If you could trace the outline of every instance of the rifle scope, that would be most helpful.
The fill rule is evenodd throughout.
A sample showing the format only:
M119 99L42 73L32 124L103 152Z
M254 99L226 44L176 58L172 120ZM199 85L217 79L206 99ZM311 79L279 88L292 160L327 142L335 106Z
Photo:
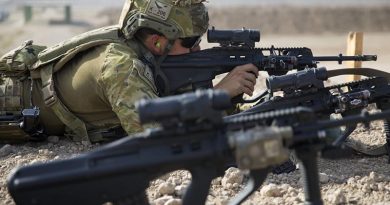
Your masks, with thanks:
M290 74L282 76L271 76L267 78L266 83L267 88L272 92L275 92L283 90L287 88L292 90L296 90L301 89L307 87L318 87L323 86L323 81L328 79L327 70L323 67L319 68L317 68L307 69Z
M244 28L240 30L217 30L213 27L210 31L210 28L207 33L207 38L209 43L219 43L223 46L234 45L240 45L245 44L253 47L255 46L255 42L259 42L260 40L260 31L258 30L246 29Z
M216 114L223 110L227 109L231 107L231 103L229 95L226 92L218 90L210 90L199 90L193 93L154 99L152 100L146 100L144 99L137 102L136 106L138 110L141 123L172 121L183 122L206 118L212 121L218 117Z

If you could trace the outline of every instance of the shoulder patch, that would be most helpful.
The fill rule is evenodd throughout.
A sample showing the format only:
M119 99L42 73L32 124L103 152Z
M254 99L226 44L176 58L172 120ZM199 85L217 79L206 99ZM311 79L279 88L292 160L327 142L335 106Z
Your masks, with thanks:
M172 5L156 0L151 0L147 8L146 13L152 16L159 18L163 20L167 20L172 8Z

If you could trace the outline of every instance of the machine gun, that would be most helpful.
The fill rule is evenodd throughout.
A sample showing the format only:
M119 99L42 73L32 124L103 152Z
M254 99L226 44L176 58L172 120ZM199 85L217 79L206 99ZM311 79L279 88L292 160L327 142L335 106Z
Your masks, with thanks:
M239 116L232 118L223 118L223 110L230 106L230 99L227 94L220 91L205 90L192 93L147 101L142 101L137 105L142 123L160 123L161 127L149 130L131 137L124 138L101 147L91 152L69 159L31 165L16 169L8 178L8 190L17 204L55 204L59 205L76 204L99 204L110 202L117 204L146 204L145 191L151 180L169 172L181 169L189 170L192 175L192 181L183 197L183 205L204 205L212 179L222 175L229 164L237 164L240 169L248 170L249 181L246 187L239 196L232 200L231 204L239 204L261 186L272 166L285 161L289 156L289 150L293 150L301 163L301 170L304 177L305 200L309 204L322 204L318 180L317 153L326 158L340 158L346 154L341 147L326 143L325 129L362 122L366 124L374 120L390 118L390 111L373 114L363 113L359 115L348 116L340 120L318 120L312 110L303 107L285 110L277 110L266 113ZM270 121L285 118L294 119L294 123L287 126L263 126Z
M213 28L207 31L208 42L213 43L219 43L220 46L207 49L182 55L168 56L162 61L160 66L150 65L155 68L155 79L157 87L160 89L161 94L165 96L180 93L184 91L193 90L200 88L212 88L212 81L217 75L230 72L236 66L252 63L261 71L266 71L270 75L283 75L292 70L302 70L306 68L315 68L320 61L336 61L341 64L344 61L376 61L377 55L345 56L341 54L337 56L313 56L311 49L305 47L297 48L277 48L273 47L267 48L256 48L255 43L260 41L260 32L257 30L250 30L246 29L238 30L217 30ZM241 99L236 101L246 102Z
M307 69L283 76L272 76L266 79L267 90L260 95L264 97L258 104L247 110L236 115L248 115L299 106L305 106L311 108L320 119L329 119L331 114L341 114L342 117L359 113L371 104L375 105L379 110L388 110L390 107L390 87L389 82L390 78L390 74L385 72L369 68L349 69L341 69L328 71L324 68L316 68L312 69ZM330 77L338 76L344 74L358 74L368 76L366 79L325 87L324 82ZM390 154L390 132L389 125L390 119L385 119L384 127L386 138L386 144L373 150L357 150L368 155L375 155ZM334 142L335 145L339 145L344 142L347 138L356 128L356 124L349 124L344 131ZM292 122L284 122L284 124L288 124ZM369 77L371 76L382 76L380 77Z

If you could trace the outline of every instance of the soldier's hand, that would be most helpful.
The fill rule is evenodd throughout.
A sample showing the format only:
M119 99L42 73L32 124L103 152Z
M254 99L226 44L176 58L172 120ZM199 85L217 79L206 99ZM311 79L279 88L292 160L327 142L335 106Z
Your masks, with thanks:
M214 88L225 90L232 97L234 97L243 93L247 94L247 95L251 96L253 95L254 87L256 83L256 79L258 76L258 70L256 66L252 64L247 64L245 65L237 66L222 79L219 83L214 86Z

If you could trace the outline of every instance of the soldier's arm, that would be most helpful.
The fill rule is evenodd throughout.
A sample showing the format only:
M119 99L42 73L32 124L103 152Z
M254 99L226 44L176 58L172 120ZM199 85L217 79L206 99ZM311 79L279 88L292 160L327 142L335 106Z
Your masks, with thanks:
M140 124L138 114L135 107L135 102L143 98L150 99L158 97L156 88L153 81L152 72L149 67L144 64L134 55L118 52L111 52L113 51L107 53L107 58L103 66L101 80L101 85L105 93L105 95L119 119L124 130L129 134L139 132L143 130L142 126Z

